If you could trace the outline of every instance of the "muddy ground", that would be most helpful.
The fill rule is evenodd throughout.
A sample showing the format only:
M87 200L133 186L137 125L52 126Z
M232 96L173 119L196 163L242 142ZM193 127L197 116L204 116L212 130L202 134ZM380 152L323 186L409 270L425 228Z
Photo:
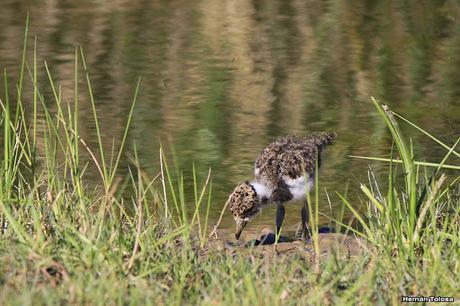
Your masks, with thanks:
M292 234L281 235L278 243L275 243L275 234L270 228L265 228L261 231L255 232L248 232L237 241L234 236L234 232L227 229L218 230L215 236L210 240L205 254L209 254L212 252L226 252L234 255L249 252L254 255L258 255L266 257L281 256L287 255L289 256L298 255L313 261L315 254L315 247L312 238L301 241ZM325 231L318 233L318 246L320 258L324 259L332 255L337 258L344 259L362 255L367 248L364 242L360 238L350 235Z

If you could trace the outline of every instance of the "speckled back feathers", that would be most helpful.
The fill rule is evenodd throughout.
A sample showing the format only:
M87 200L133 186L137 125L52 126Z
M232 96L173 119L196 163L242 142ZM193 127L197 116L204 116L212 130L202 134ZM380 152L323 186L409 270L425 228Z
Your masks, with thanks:
M335 133L320 132L304 137L288 136L280 138L265 148L258 157L255 163L255 171L256 181L275 189L281 181L285 182L302 176L305 170L307 175L313 175L315 168L315 163L316 157L321 151L326 146L333 143L336 137Z

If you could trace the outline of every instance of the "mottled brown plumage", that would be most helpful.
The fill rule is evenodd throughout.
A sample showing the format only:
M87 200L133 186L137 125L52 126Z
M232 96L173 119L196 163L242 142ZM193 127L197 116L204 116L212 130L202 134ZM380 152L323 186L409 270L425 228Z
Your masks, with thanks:
M270 188L276 188L281 182L285 182L303 176L304 172L308 175L314 175L316 156L320 157L320 153L325 146L333 143L336 137L335 133L329 133L323 132L310 135L306 137L301 137L289 136L278 139L265 148L258 157L255 163L255 175L256 181ZM321 163L319 158L318 165Z

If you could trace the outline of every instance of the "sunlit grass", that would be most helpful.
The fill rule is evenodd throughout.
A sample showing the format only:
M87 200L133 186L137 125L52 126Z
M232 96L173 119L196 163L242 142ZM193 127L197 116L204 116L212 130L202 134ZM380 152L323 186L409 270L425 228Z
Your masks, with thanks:
M371 189L362 183L361 189L368 199L368 213L373 215L373 223L363 219L357 211L351 210L365 230L364 236L375 243L380 239L383 232L391 242L396 243L398 251L415 260L416 252L424 249L425 245L440 244L445 244L446 233L454 233L458 230L459 206L459 200L451 197L452 191L458 184L460 176L454 177L448 184L445 174L439 175L440 170L446 168L460 171L460 166L452 165L448 166L444 164L452 154L458 154L456 148L460 141L459 137L451 148L415 124L394 113L385 105L381 105L373 98L373 103L392 134L400 159L367 157L353 157L357 158L389 162L388 185L385 197L380 193L378 181L373 176L369 176L369 185ZM447 150L443 159L437 163L416 162L412 147L412 141L408 142L401 133L395 115L428 136ZM404 185L399 187L396 183L398 164L402 164L402 171L399 175L404 178ZM420 168L420 166L427 166L435 168L431 173ZM451 214L444 215L447 210ZM420 175L422 170L426 175ZM455 228L448 228L453 224ZM458 242L458 237L453 240ZM372 225L371 229L368 224Z
M62 90L45 62L46 80L40 80L53 94L48 101L38 88L36 44L31 65L25 55L29 38L26 30L19 78L15 84L16 95L7 91L12 82L4 71L0 122L3 140L0 188L0 304L211 304L281 305L288 304L399 304L402 295L453 296L459 299L460 269L460 233L459 177L447 178L441 173L450 154L458 155L455 146L441 145L446 151L445 159L426 166L436 166L433 172L414 159L412 143L402 136L392 112L374 101L374 105L391 132L399 158L388 156L388 190L381 190L381 185L370 171L368 183L361 185L363 203L350 202L346 193L330 200L343 202L342 209L333 217L338 229L343 229L360 238L364 247L361 255L349 258L320 254L318 237L319 178L315 178L315 190L309 201L310 222L315 260L311 262L307 256L277 254L272 261L257 252L257 248L234 251L213 249L209 235L210 223L209 212L213 199L211 169L206 177L199 177L193 164L191 177L187 177L168 160L162 148L159 153L160 167L157 175L150 177L139 161L135 144L129 144L127 136L138 94L143 94L140 83L134 86L130 110L119 146L108 152L103 147L97 102L92 95L91 70L85 63L83 50L75 48L73 105L62 99ZM79 67L83 69L98 140L96 148L90 147L80 133L79 102L81 98ZM96 168L101 181L98 186L91 185L86 176L88 167ZM128 145L133 153L128 169L119 169ZM353 225L343 218L344 210L351 210L355 218ZM183 184L188 180L193 182L193 194L187 194ZM33 105L31 123L25 109L25 102ZM33 90L28 97L23 89L26 81L31 83ZM37 117L45 118L42 124L38 123Z

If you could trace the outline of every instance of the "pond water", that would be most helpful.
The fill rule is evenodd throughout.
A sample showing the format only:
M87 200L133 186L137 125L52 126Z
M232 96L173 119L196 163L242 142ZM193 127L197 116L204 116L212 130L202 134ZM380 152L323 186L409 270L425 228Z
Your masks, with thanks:
M158 1L107 0L55 1L2 0L0 14L0 68L8 70L11 79L18 73L26 14L30 12L30 37L37 36L40 63L46 60L54 77L62 87L64 100L73 100L74 47L81 45L85 52L100 118L103 137L107 149L120 140L138 76L142 78L140 93L128 139L129 144L136 143L142 167L153 176L159 171L159 150L161 141L168 155L186 175L186 184L190 189L192 164L195 163L200 177L205 179L209 166L213 173L213 198L211 219L217 218L229 194L237 183L252 178L254 161L259 152L277 136L292 134L302 135L315 131L336 131L339 136L336 144L326 151L320 177L321 211L332 216L325 192L329 193L332 208L335 212L342 205L335 192L348 193L352 199L362 198L358 183L366 182L368 165L379 175L385 175L387 165L352 159L348 155L389 156L392 138L370 102L371 95L451 145L460 135L460 5L458 1L303 1L299 0L257 1L238 0ZM417 159L438 162L446 151L413 129L402 125L406 133L413 138ZM89 101L85 92L85 81L81 78L80 116L83 123L80 133L90 146L97 142ZM267 210L253 222L253 226L274 225L274 210ZM285 224L299 222L298 204L288 208ZM223 226L233 227L232 218L227 214ZM45 75L42 69L43 90L46 94ZM448 162L458 164L459 160L452 158Z

